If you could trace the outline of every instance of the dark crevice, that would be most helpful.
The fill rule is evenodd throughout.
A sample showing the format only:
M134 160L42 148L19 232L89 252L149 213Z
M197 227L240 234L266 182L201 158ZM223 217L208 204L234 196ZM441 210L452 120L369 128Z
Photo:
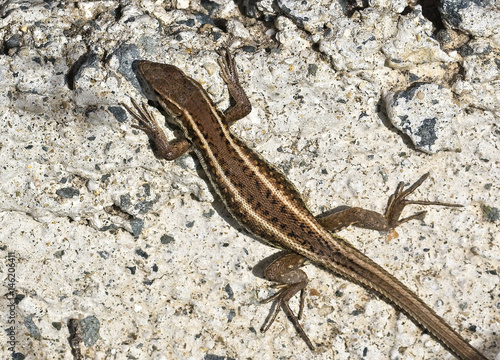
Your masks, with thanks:
M453 82L455 82L459 80L460 79L464 79L465 77L465 69L462 62L457 62L458 68L457 73L456 71L455 79L454 77Z
M418 3L422 8L422 15L432 23L435 29L433 33L437 33L440 30L444 29L445 27L443 22L438 8L440 1L438 0L419 0Z
M75 90L74 83L76 75L83 64L86 62L90 55L89 53L85 53L71 66L66 76L66 83L67 83L70 90Z
M117 21L117 22L122 18L123 14L123 9L122 5L119 5L115 10L115 21Z
M222 32L226 33L227 31L227 26L228 20L226 19L212 18L212 20L215 26L221 30Z
M413 10L414 9L410 6L406 6L402 12L401 11L401 15L405 16L406 15L412 12Z

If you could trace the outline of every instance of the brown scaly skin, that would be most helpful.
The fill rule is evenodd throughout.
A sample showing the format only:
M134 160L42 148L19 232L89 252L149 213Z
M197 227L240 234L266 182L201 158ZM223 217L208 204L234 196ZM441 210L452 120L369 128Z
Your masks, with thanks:
M280 173L238 139L230 133L228 125L251 112L251 105L239 82L234 61L227 49L221 49L220 56L221 74L236 104L223 114L218 110L201 85L174 66L146 61L138 62L138 73L153 89L159 102L183 131L185 138L169 144L165 136L144 105L140 106L133 102L136 111L124 105L139 122L135 127L145 131L155 143L162 157L171 161L191 149L195 152L213 186L231 214L245 228L272 246L286 250L284 254L270 264L264 272L266 278L284 285L276 294L263 302L276 301L275 308L262 327L261 331L266 331L274 321L280 309L284 310L308 346L313 350L313 345L300 324L308 278L300 268L306 261L310 261L369 289L374 290L424 328L461 360L487 360L484 356L471 346L440 317L403 284L343 239L331 233L347 226L352 225L383 231L391 230L405 222L423 216L424 211L403 219L399 218L404 207L409 204L459 206L445 203L426 201L415 201L406 199L429 175L424 175L405 191L403 182L399 184L395 192L390 198L386 213L382 214L356 207L332 214L316 218L310 213L294 186ZM288 299L300 292L300 309L297 316L289 309Z

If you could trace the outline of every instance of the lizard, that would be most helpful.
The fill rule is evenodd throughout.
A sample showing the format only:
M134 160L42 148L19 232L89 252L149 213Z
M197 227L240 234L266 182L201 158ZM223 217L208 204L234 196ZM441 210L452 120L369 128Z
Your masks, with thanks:
M234 102L226 111L221 112L200 84L175 66L143 60L137 61L137 72L144 88L154 94L155 99L170 117L166 119L181 128L184 137L170 142L145 104L139 105L132 99L133 108L121 103L138 123L131 126L145 132L156 147L157 155L170 162L187 152L194 152L213 187L229 212L242 227L271 246L284 250L264 270L264 278L280 284L280 289L272 296L262 302L274 302L274 306L261 328L262 332L268 331L282 308L310 350L315 348L300 324L305 301L305 290L309 281L301 267L308 263L313 263L378 294L428 332L458 358L464 360L484 360L488 359L470 344L406 286L335 232L350 225L387 232L408 221L423 217L425 210L400 219L404 207L411 204L457 207L461 205L425 200L411 200L407 198L430 176L426 173L406 189L404 182L400 182L391 196L384 214L358 207L347 207L341 211L315 217L308 209L294 185L279 171L229 131L229 125L251 113L252 106L239 80L235 61L228 48L224 47L218 50L220 73ZM289 308L289 300L299 293L299 309L297 315Z

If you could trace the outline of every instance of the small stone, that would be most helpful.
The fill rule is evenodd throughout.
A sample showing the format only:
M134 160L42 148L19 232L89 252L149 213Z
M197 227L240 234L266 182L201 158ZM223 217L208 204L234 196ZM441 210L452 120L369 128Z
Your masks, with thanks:
M61 197L66 198L72 198L78 196L80 194L78 189L70 188L72 187L66 187L68 188L64 188L56 190L56 194Z
M34 338L38 340L42 339L41 338L41 334L40 331L36 325L33 321L33 315L29 315L31 316L27 316L24 320L24 324L28 330L29 334Z
M405 90L397 93L391 93L386 96L386 102L387 114L391 123L399 130L409 136L416 148L427 153L435 153L442 150L456 149L458 146L458 141L453 124L456 118L460 113L459 107L454 104L451 91L439 85L431 83L416 83Z
M487 221L490 222L494 222L498 221L500 217L498 208L494 207L491 207L487 205L483 205L482 208L483 214Z
M99 320L93 316L89 316L81 320L81 324L82 338L84 343L86 347L91 347L99 338L99 333L100 325Z

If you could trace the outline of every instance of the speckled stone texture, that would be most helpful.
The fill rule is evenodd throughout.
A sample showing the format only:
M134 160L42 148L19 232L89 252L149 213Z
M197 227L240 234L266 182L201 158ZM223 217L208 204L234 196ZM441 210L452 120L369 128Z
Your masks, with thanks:
M227 90L219 74L216 49L228 43L234 51L240 78L253 106L252 113L232 126L232 132L283 172L296 185L314 215L345 204L381 211L400 180L410 184L427 171L432 174L412 198L459 203L463 208L428 207L425 219L404 224L391 235L349 227L339 234L401 280L489 359L499 359L500 305L499 271L500 265L500 149L500 9L495 1L443 1L439 2L391 1L228 1L71 1L4 1L0 6L0 272L3 294L16 294L0 301L0 358L5 359L72 359L68 321L77 318L81 328L80 348L85 359L453 359L452 355L405 316L369 291L312 265L304 267L311 280L302 324L317 349L311 352L282 313L265 336L258 331L270 309L259 302L275 292L270 283L254 275L256 264L276 251L253 238L234 222L207 182L197 159L188 154L170 163L156 157L145 134L133 128L134 121L120 104L147 100L134 71L134 62L141 59L173 64L201 83L222 111L230 105ZM181 135L177 128L164 126L169 140ZM148 105L162 125L164 114ZM14 357L8 339L15 336ZM15 325L8 323L13 305ZM423 210L414 205L405 214Z

